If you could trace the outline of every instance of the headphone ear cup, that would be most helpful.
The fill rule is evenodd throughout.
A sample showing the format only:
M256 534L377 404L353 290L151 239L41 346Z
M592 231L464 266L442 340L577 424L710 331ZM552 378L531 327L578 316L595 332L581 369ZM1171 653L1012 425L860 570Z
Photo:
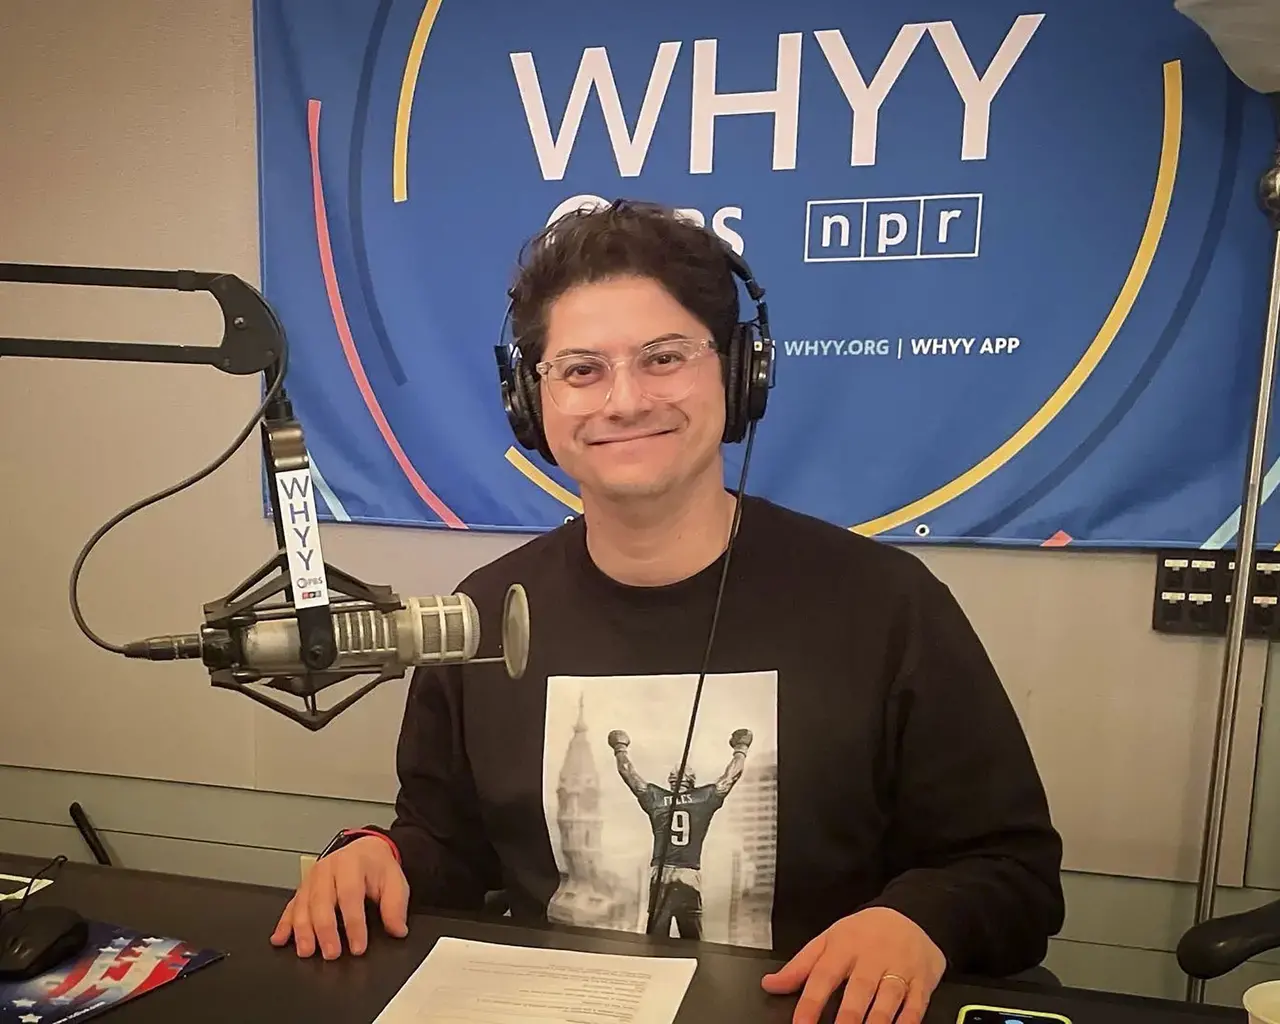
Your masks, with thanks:
M743 399L744 367L744 325L739 324L731 337L725 357L725 427L723 435L723 443L737 443L745 436L744 407Z
M517 435L517 440L527 449L536 451L551 464L555 465L556 461L551 453L542 428L541 401L541 394L537 375L529 370L522 361L516 366L515 377L515 389L518 394L518 401L521 408L521 428Z
M771 342L763 337L759 339L762 343L757 352L756 343L757 337L754 333L746 341L744 347L745 353L744 360L745 364L743 390L745 405L745 418L748 423L762 419L766 409L772 373L773 346Z

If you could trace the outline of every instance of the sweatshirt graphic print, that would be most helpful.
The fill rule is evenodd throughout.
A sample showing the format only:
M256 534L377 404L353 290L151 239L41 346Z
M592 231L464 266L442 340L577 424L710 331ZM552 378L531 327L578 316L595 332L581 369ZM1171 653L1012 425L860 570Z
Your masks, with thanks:
M683 779L677 779L697 675L553 677L548 680L543 781L544 811L561 880L548 906L548 919L565 924L644 932L664 840L667 848L656 925L658 934L770 949L777 842L777 674L773 671L707 675Z

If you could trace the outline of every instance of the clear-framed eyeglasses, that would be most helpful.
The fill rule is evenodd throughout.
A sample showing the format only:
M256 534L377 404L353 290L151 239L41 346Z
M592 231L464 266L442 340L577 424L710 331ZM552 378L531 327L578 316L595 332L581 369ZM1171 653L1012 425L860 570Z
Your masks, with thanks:
M642 393L652 401L668 402L681 400L692 392L704 365L712 362L705 357L714 350L712 339L680 338L664 339L646 344L630 355L613 359L595 352L574 352L537 363L536 370L545 379L551 399L563 413L578 416L591 415L605 407L612 393L618 368L624 366Z

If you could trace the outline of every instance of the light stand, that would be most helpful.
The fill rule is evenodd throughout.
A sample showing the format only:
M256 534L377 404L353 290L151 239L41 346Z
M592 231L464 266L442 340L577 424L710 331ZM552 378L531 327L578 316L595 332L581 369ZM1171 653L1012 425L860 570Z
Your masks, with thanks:
M1258 200L1276 236L1258 390L1244 484L1234 580L1218 706L1217 727L1212 755L1210 789L1205 815L1194 924L1178 950L1182 962L1185 949L1194 949L1200 941L1223 942L1219 931L1211 926L1215 903L1225 807L1241 675L1246 619L1249 607L1258 511L1260 503L1277 359L1277 332L1280 327L1280 92L1270 96L1276 116L1277 144L1271 168L1264 173L1258 186ZM1204 971L1188 972L1187 1001L1204 1002ZM1233 949L1252 948L1253 944L1237 942ZM1228 955L1223 972L1236 966ZM1257 923L1259 918L1245 918L1246 927ZM1280 944L1280 932L1276 932L1276 942Z
M375 678L328 709L318 709L315 696L323 689L367 671L330 670L338 654L333 625L334 604L341 611L395 612L405 606L388 586L372 586L323 561L314 514L314 495L309 488L309 460L302 431L282 386L288 351L283 326L260 292L233 274L0 263L0 282L209 292L217 302L224 319L224 334L218 347L0 337L0 356L210 365L232 375L264 374L267 388L259 418L278 551L227 595L204 606L205 625L201 633L120 646L106 643L91 633L78 613L75 585L81 563L95 542L124 516L201 478L230 456L252 429L252 421L239 441L203 473L126 511L98 532L82 552L72 576L72 608L83 631L98 645L117 653L154 660L201 658L209 669L212 686L239 692L315 732L382 682L403 675L405 666L389 664ZM263 674L248 666L236 637L251 624L284 616L296 617L303 674L288 675ZM297 538L286 530L278 481L292 473L306 490L308 522L317 532L306 538L315 557L305 591L294 587ZM300 699L304 707L297 709L251 686L257 683Z

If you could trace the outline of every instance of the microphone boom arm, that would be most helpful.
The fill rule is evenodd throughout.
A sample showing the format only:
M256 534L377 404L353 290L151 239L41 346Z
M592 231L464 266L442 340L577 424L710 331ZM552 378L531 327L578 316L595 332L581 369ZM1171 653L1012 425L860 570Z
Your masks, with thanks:
M219 347L0 337L0 357L6 356L211 365L229 374L244 375L269 371L279 363L286 345L283 327L260 293L235 275L184 270L179 271L6 263L0 263L0 282L69 285L207 292L217 301L224 319L224 333Z
M262 602L280 592L296 609L305 675L271 677L265 685L303 699L306 708L300 711L249 686L263 679L260 673L237 665L234 651L219 652L232 660L209 666L212 685L241 692L315 732L378 684L404 673L393 666L328 710L316 709L315 694L358 673L327 670L337 658L329 591L389 612L402 606L390 587L372 586L319 559L306 583L314 589L297 589L289 549L299 547L286 532L280 481L289 474L306 473L285 483L309 502L305 520L318 535L309 551L321 554L304 438L280 379L287 364L287 343L282 323L259 291L231 273L9 263L0 263L0 282L207 292L217 301L225 325L219 346L204 346L0 337L0 356L207 365L232 375L264 374L270 400L263 405L261 432L277 546L277 552L224 598L204 605L207 637L253 621Z

